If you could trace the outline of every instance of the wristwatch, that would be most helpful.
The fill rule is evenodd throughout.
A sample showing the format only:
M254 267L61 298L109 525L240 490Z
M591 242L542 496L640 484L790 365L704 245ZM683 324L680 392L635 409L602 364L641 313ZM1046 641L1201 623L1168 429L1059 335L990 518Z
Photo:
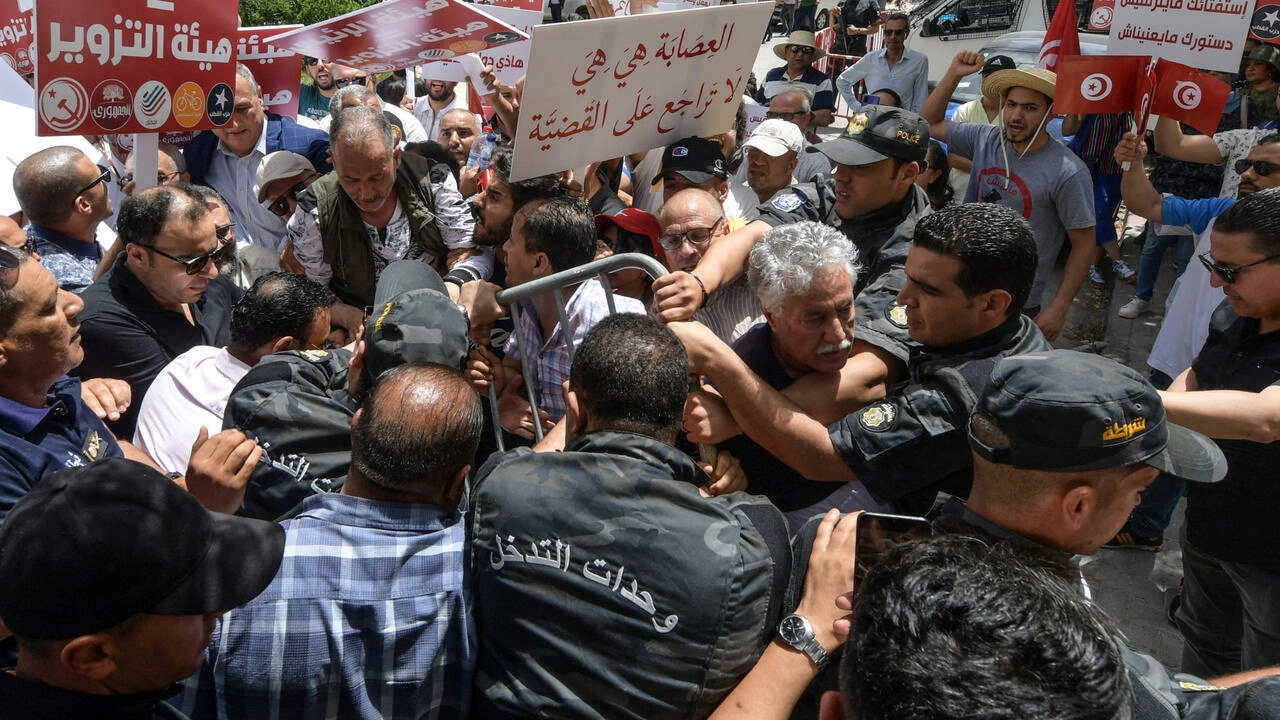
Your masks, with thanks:
M792 613L784 617L779 624L778 629L779 636L787 645L806 654L813 662L818 670L822 670L830 660L830 656L817 640L809 620L801 614Z

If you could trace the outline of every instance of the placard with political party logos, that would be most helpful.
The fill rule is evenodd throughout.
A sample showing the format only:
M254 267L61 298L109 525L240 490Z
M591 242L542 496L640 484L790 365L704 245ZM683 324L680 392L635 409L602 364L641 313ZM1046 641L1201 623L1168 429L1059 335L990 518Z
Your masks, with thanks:
M490 48L477 53L483 65L492 66L501 84L514 85L522 76L526 75L531 41L521 41ZM484 8L493 16L527 34L532 32L532 28L541 24L543 20L542 12L496 5ZM422 68L422 77L438 80L464 81L468 74L457 56L450 59L424 64ZM477 85L481 79L472 78ZM478 87L477 92L483 91L483 87Z
M302 57L289 49L271 44L265 39L303 26L295 25L248 27L239 29L236 58L251 70L260 88L266 110L275 113L292 117L297 115L300 73Z
M177 5L176 0L114 0L109 3L85 3L62 0L38 0L34 6L37 130L40 135L55 135L198 130L219 127L229 121L234 100L235 71L234 50L238 20L238 3L226 0Z
M271 44L289 48L300 54L308 55L373 73L386 72L471 53L477 53L525 39L526 35L515 28L479 10L476 6L456 0L385 0L372 6L270 38Z
M34 36L32 32L32 8L22 8L18 0L0 0L0 60L22 75L34 72Z

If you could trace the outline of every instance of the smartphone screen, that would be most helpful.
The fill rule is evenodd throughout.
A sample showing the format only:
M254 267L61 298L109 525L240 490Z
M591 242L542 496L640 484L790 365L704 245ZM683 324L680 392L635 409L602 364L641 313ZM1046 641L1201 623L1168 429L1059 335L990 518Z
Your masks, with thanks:
M923 518L864 512L858 516L856 530L855 568L854 572L855 588L860 584L868 569L878 561L882 553L902 543L932 535L932 528L928 521Z
M880 105L880 96L873 94L867 94L863 95L860 101L863 105Z

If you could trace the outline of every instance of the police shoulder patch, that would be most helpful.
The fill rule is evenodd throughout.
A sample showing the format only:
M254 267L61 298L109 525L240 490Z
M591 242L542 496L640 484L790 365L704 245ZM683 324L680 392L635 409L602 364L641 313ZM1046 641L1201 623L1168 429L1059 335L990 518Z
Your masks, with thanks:
M298 353L308 360L314 363L323 362L327 358L328 352L324 350L303 350Z
M900 328L905 328L908 326L906 312L906 306L901 304L897 304L890 307L886 313L886 318L894 325Z
M772 200L771 204L778 209L784 212L791 212L800 207L803 202L803 198L799 193L793 192L787 192L779 195Z
M892 427L896 419L896 407L889 402L881 401L865 408L859 416L859 424L866 429L875 432L883 431Z

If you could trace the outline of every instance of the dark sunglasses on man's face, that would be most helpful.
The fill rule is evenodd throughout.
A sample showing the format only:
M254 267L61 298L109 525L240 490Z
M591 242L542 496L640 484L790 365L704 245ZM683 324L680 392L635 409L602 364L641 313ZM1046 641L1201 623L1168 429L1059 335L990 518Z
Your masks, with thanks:
M218 247L207 253L189 258L181 258L167 253L149 245L139 245L184 266L187 275L196 275L205 269L210 262L221 263L229 254L233 245L225 242L220 242Z
M366 85L369 77L368 75L362 75L348 78L336 79L333 83L339 88L343 88L353 84L364 86Z
M307 187L306 182L299 182L292 187L279 197L268 205L269 210L280 217L287 218L292 214L292 208L290 205L290 201L296 202L298 194Z
M1236 282L1238 273L1243 270L1279 258L1280 254L1272 255L1250 263L1234 267L1225 266L1214 262L1208 253L1203 253L1197 256L1202 265L1210 272L1218 277L1224 283L1230 285Z
M76 197L83 195L91 190L98 185L107 181L110 177L111 171L108 167L101 165L96 165L101 172L94 180L85 186L76 193Z
M884 29L882 33L886 36L904 36L908 33L906 29Z
M236 225L235 221L225 224L216 226L215 231L215 235L220 242L223 243L227 242L229 237L234 238L234 234L233 231Z
M795 117L809 114L802 111L791 112L769 111L766 114L766 119L781 119L786 121L790 121Z
M1234 164L1235 171L1239 174L1243 174L1252 167L1255 173L1261 177L1267 177L1274 171L1280 168L1277 164L1268 161L1258 160L1251 160L1247 158L1242 158Z
M807 46L796 45L788 45L786 49L791 53L806 54L814 54L815 48Z

